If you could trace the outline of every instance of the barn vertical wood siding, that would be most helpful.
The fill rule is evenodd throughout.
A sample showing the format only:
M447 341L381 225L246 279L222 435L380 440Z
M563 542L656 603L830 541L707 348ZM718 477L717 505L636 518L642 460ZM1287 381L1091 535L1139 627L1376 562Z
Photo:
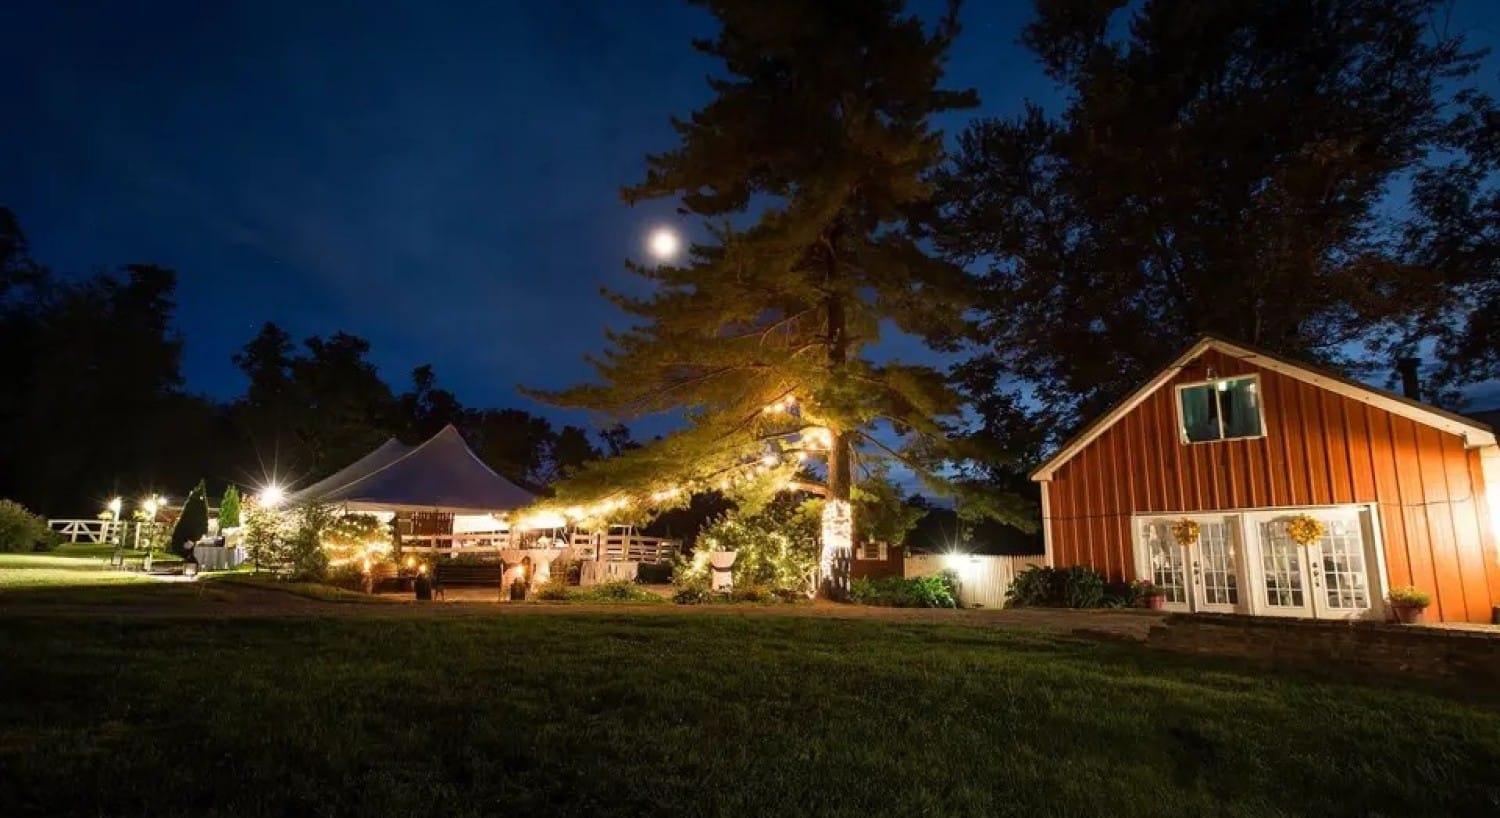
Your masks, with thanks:
M1140 514L1374 503L1378 510L1378 526L1390 585L1417 585L1434 596L1429 615L1445 621L1490 622L1494 605L1500 605L1500 557L1490 521L1479 449L1465 450L1462 438L1209 348L1055 471L1049 486L1048 522L1054 565L1088 564L1116 579L1135 579L1130 516ZM1210 367L1215 378L1257 374L1266 433L1264 437L1187 445L1180 441L1175 386L1207 380Z

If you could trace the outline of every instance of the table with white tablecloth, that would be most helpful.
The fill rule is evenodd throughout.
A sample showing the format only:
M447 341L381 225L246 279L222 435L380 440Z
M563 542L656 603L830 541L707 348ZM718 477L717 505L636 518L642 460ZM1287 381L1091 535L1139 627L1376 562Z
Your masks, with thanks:
M238 566L246 560L246 550L243 546L236 547L197 545L193 547L193 556L201 571L229 570Z

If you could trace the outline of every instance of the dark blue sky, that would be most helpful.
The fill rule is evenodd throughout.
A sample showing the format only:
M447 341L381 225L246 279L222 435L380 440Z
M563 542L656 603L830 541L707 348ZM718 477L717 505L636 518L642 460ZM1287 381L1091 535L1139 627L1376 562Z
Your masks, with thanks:
M440 380L471 405L523 405L514 385L561 386L588 376L582 355L601 349L603 326L616 318L597 293L600 285L624 285L623 259L638 252L646 229L672 217L669 204L627 208L616 192L641 174L644 154L672 145L668 115L686 113L705 100L707 63L690 50L689 39L712 30L708 16L675 0L453 3L215 2L8 3L0 46L0 202L17 212L41 262L67 272L142 260L171 266L180 273L178 325L187 338L184 369L190 389L228 398L244 385L228 358L267 319L280 323L297 337L346 330L368 338L383 375L399 390L416 364L434 363ZM1023 99L1056 100L1052 86L1015 42L1030 4L970 2L950 68L951 85L979 88L987 115L1017 111ZM1454 20L1481 45L1500 40L1481 24L1485 0L1468 0Z

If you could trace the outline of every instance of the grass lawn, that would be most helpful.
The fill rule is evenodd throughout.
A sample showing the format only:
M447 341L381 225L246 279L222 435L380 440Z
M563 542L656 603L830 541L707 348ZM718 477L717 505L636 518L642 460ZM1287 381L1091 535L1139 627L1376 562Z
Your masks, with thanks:
M183 599L213 599L218 590L197 583L166 585L138 572L112 570L107 568L108 546L91 545L78 548L65 546L48 553L0 554L0 608L14 604L157 605ZM105 549L102 556L96 557L92 549Z
M215 583L227 583L274 590L321 601L383 604L388 601L376 596L367 595L361 592L321 583L283 580L270 573L254 573L247 571L237 570L203 575L202 582Z
M8 617L0 628L0 815L798 815L1334 815L1495 814L1500 807L1500 713L1485 701L1456 699L1428 688L1363 685L1154 654L1137 648L959 626L746 615L633 615L554 615L167 619L145 626L125 618Z

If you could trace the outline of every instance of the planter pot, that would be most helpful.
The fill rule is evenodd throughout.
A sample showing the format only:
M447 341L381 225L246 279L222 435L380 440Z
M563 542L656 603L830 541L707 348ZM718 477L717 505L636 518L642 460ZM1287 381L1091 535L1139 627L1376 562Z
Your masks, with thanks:
M415 599L421 601L431 601L433 597L431 581L425 575L421 575L416 578L413 584Z
M1404 605L1391 605L1392 609L1398 622L1405 624L1416 624L1421 622L1426 608L1422 606Z
M1147 606L1149 609L1156 610L1162 610L1164 607L1165 597L1161 595L1154 596L1146 597Z
M527 593L527 586L522 580L516 580L511 583L509 596L512 601L520 601L525 600Z

